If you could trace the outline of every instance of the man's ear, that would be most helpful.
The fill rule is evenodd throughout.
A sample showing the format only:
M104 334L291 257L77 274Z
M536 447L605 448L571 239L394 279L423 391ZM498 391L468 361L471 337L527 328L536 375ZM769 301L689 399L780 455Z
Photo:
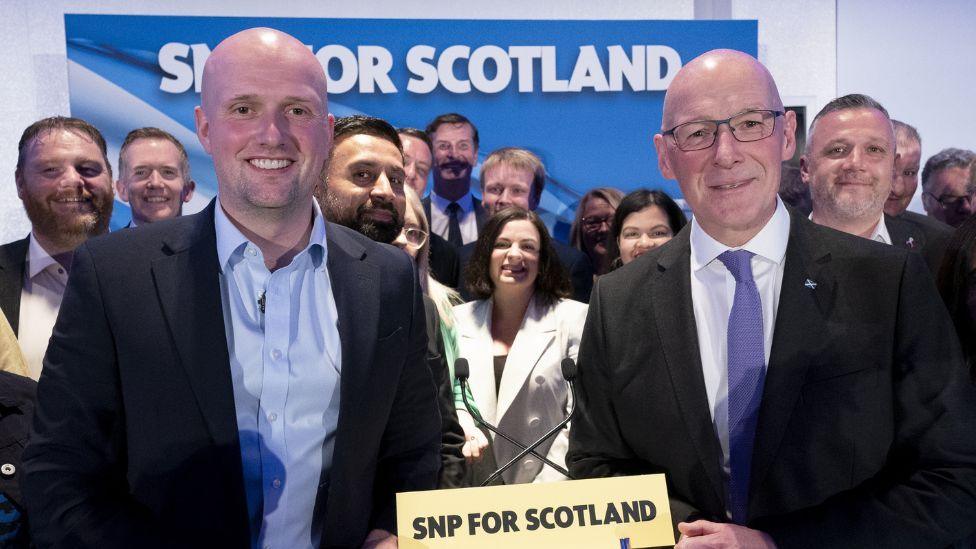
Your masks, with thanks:
M784 120L784 145L781 160L786 161L790 159L794 156L796 149L796 133L797 125L796 116L794 111L787 110L783 116Z
M664 177L668 179L677 179L672 168L671 168L667 153L667 145L665 141L665 137L659 133L653 137L653 144L656 151L659 170Z
M801 179L805 184L809 185L811 176L810 171L810 163L806 153L800 157L800 171Z
M185 203L188 203L192 197L194 193L196 185L194 180L190 179L187 183L185 183L182 189L181 194L182 201Z
M194 111L195 122L198 139L206 152L211 155L212 153L209 140L209 122L201 106L197 106Z
M128 189L126 185L120 180L116 180L115 185L116 191L120 199L125 202L129 201Z
M24 185L25 185L23 177L22 169L18 167L15 171L15 183L18 197L22 200L24 199Z

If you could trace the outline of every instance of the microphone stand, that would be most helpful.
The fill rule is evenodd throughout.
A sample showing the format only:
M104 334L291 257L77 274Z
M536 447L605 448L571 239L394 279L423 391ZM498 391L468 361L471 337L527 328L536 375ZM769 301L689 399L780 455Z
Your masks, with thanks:
M473 410L466 396L466 377L456 376L460 382L462 399L466 409L471 416L481 425L491 432L526 452L526 445L510 437L487 422L481 417L479 412ZM568 477L569 473L565 468L553 462L535 451L535 449L541 442L530 446L528 452L559 472ZM498 477L494 474L492 480ZM483 487L487 483L482 483ZM522 456L527 455L523 452Z
M523 447L522 451L515 456L508 462L490 475L481 485L486 486L499 477L503 472L507 470L530 453L536 456L539 456L534 450L545 441L558 432L571 420L576 411L576 394L575 385L572 379L567 379L573 396L574 405L568 416L540 438L527 447ZM563 468L552 464L549 460L542 458L547 463L552 466L568 478L570 477L567 471Z

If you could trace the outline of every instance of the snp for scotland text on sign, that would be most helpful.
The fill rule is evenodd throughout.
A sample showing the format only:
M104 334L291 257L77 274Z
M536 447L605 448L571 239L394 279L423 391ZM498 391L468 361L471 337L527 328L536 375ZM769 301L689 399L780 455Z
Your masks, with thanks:
M145 125L159 126L178 136L187 145L198 194L207 199L217 192L210 160L195 139L193 109L198 103L204 63L217 43L241 29L265 25L290 33L306 43L327 71L331 110L338 116L360 113L381 117L398 126L423 127L436 116L446 112L461 112L479 126L481 158L502 146L525 146L542 156L551 176L541 208L563 218L578 196L594 186L613 186L626 190L644 186L662 188L680 197L677 186L659 175L651 137L660 127L664 91L682 65L707 50L723 47L757 54L757 21L581 21L354 19L84 15L69 14L65 18L71 111L102 129L112 151L118 147L128 130Z
M547 483L403 493L396 496L400 548L495 548L501 546L507 549L550 547L575 547L620 549L622 540L628 540L628 548L673 546L674 540L664 474Z

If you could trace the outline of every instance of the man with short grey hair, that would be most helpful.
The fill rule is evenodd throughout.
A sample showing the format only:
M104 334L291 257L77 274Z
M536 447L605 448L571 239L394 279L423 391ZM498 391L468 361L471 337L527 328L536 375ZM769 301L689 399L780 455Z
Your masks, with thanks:
M813 207L810 219L816 223L879 242L906 248L923 254L932 274L937 273L951 231L946 227L934 226L930 223L921 223L907 217L895 217L885 214L884 210L895 176L894 170L899 158L893 126L887 112L881 104L866 95L850 94L831 101L817 114L812 124L805 154L801 158L801 176L810 185Z
M976 185L971 177L971 166L976 157L973 151L955 148L946 148L928 159L922 171L923 204L928 215L952 227L957 227L976 211Z

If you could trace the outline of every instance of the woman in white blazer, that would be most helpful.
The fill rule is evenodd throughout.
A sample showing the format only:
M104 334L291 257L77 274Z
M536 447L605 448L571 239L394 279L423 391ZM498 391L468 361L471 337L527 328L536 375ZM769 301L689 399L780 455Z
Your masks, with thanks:
M465 271L465 280L471 293L480 299L454 307L458 333L459 356L468 360L470 370L469 383L473 397L483 419L518 441L529 445L563 420L571 405L569 388L561 373L561 362L565 357L576 358L587 309L585 304L566 299L571 293L571 285L554 252L548 232L536 213L518 208L506 208L491 218L485 226ZM506 484L563 480L562 474L530 455L505 472L502 477ZM518 448L498 436L486 450L489 457L476 470L472 483L479 483L497 466L506 463L519 452ZM553 462L565 466L569 426L539 447L537 451ZM459 408L459 419L469 439L486 440L473 418Z

